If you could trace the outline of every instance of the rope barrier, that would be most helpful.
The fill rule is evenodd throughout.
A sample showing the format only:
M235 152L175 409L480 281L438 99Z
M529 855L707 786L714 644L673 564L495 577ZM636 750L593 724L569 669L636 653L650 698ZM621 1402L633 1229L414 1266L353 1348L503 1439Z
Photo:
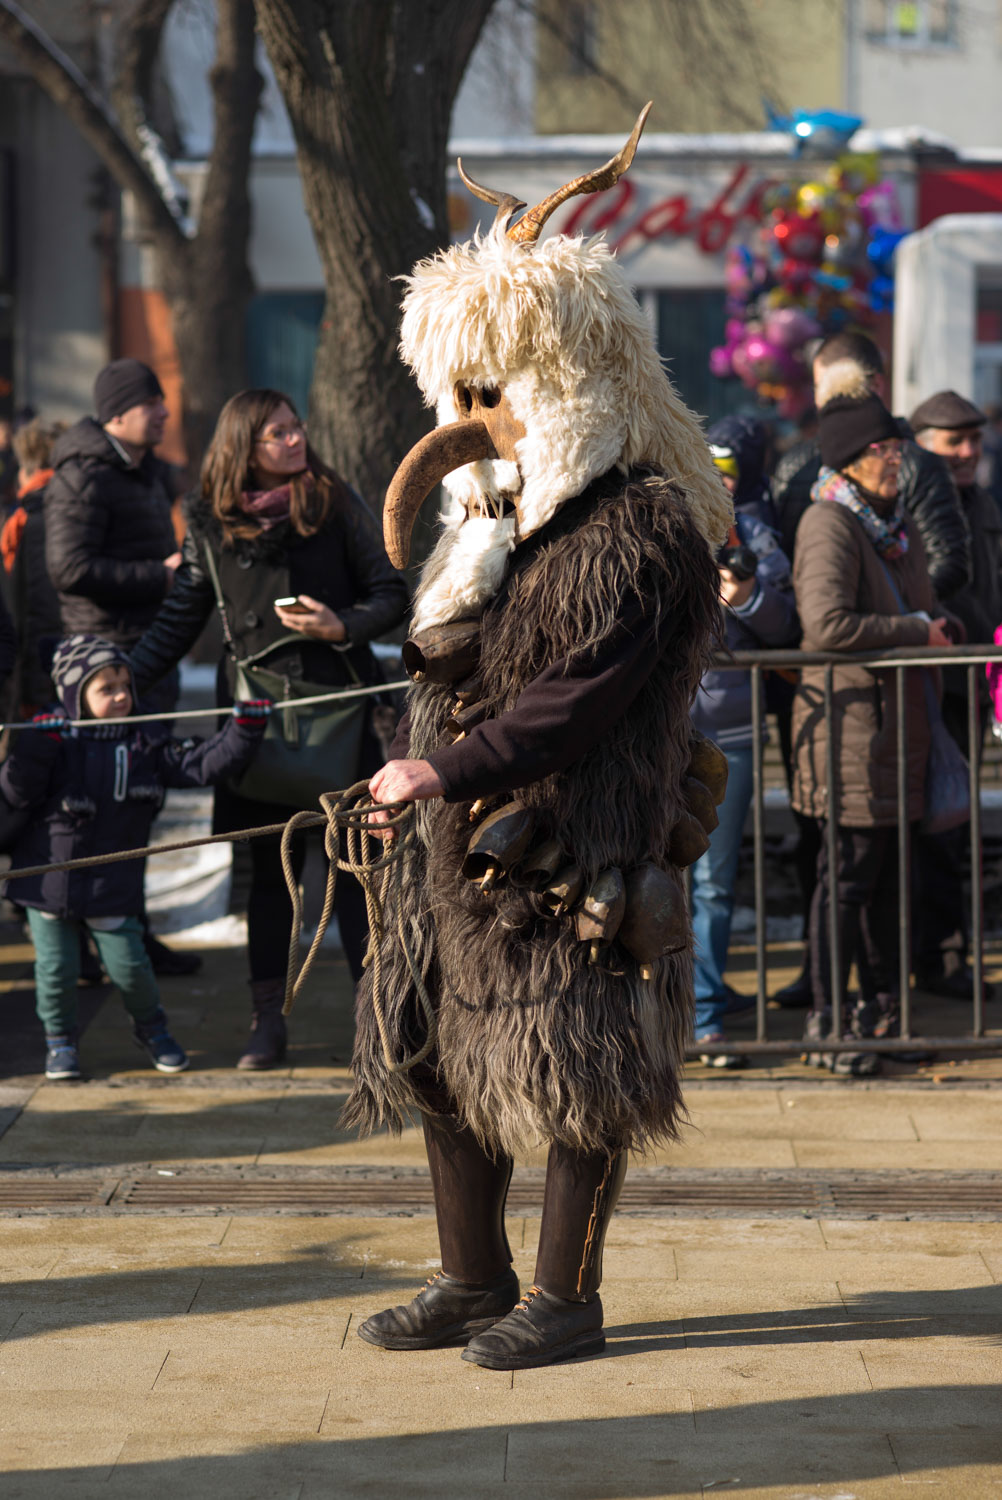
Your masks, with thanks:
M409 679L386 683L381 683L300 698L275 700L274 708L280 708L287 705L298 709L325 703L404 689L412 685ZM228 706L216 706L200 709L182 709L133 715L114 720L114 724L133 724L208 717L216 717L229 711ZM0 723L0 733L7 731L14 732L37 727L29 720ZM93 728L96 724L108 722L89 719L64 720L66 727L79 728Z

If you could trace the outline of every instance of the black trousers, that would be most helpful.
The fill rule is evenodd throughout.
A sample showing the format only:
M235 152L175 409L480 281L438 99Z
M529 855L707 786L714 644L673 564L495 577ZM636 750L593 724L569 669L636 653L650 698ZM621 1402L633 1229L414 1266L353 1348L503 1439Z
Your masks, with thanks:
M797 843L793 855L794 867L800 891L804 941L809 941L810 915L816 883L819 846L818 821L791 808L797 832ZM781 752L788 789L792 793L793 768L792 749L792 693L788 699L782 699L776 709L776 717ZM809 967L809 951L805 949L805 968Z
M831 899L837 903L840 938L842 1005L846 1004L848 974L854 961L859 969L861 999L868 1001L897 994L899 966L897 828L853 828L842 825L837 828L837 866L833 883L828 862L827 823L819 823L820 837L816 885L811 911L810 938L813 1003L815 1012L830 1010L832 1003L829 913Z
M292 906L282 871L279 836L250 840L252 871L248 905L248 946L251 980L271 980L286 974L292 926ZM363 970L362 964L368 941L368 927L364 892L354 876L341 871L338 875L335 898L335 909L346 957L355 983L360 980ZM292 862L297 881L301 878L306 855L306 834L297 834L292 842Z
M915 966L919 980L957 972L965 966L969 941L969 926L964 884L969 854L969 824L940 834L916 834L914 845L915 888L913 905ZM969 742L966 697L948 692L943 698L941 711L945 726L966 757L969 753ZM987 707L980 705L980 734L977 751L980 762L987 719Z

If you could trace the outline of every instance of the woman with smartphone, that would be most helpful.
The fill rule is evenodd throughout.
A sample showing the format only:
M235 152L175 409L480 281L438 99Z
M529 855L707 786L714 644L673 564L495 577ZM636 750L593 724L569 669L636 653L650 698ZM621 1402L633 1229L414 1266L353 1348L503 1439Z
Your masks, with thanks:
M219 705L233 702L233 662L258 654L294 632L302 643L284 644L268 657L268 668L333 689L380 682L381 673L369 643L398 624L408 610L407 584L386 558L378 521L358 494L311 451L302 422L289 398L275 390L253 389L238 393L224 406L203 463L199 490L187 503L188 529L174 586L148 630L130 653L137 687L155 683L190 650L218 604L212 574L218 579L227 645L216 676ZM248 938L252 1008L252 1037L237 1067L264 1070L282 1061L286 1048L286 1027L281 1015L292 915L276 838L250 840L252 871L248 907ZM292 803L251 800L223 785L215 793L213 831L222 832L286 820L297 808ZM367 937L364 897L355 880L343 875L338 882L336 912L353 980L360 978ZM367 723L354 780L373 774L383 760L375 733ZM302 835L294 844L295 873L301 874L306 851Z

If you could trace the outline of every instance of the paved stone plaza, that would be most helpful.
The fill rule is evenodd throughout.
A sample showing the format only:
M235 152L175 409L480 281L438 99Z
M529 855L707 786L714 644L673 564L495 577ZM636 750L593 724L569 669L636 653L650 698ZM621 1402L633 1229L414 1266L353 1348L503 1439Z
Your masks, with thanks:
M26 1073L0 1083L0 1190L36 1180L96 1187L133 1180L202 1183L206 1199L198 1208L138 1207L116 1195L104 1206L8 1207L0 1218L0 1494L7 1500L178 1495L197 1500L318 1500L322 1497L573 1497L577 1500L718 1495L873 1500L910 1493L947 1498L1002 1494L1002 1238L997 1221L937 1218L935 1185L1002 1169L1002 1063L997 1059L905 1071L871 1085L836 1080L785 1062L724 1079L694 1068L686 1139L631 1175L736 1174L749 1184L772 1175L874 1173L932 1184L917 1217L828 1217L789 1210L748 1216L621 1213L610 1230L604 1291L609 1342L604 1358L511 1376L463 1364L457 1349L392 1355L363 1344L353 1330L366 1313L409 1296L437 1264L434 1222L428 1212L394 1209L393 1168L405 1177L424 1163L418 1132L359 1144L336 1129L351 1028L342 966L326 958L296 1014L288 1068L256 1078L231 1071L245 1023L242 953L213 952L195 980L165 982L165 1005L194 1062L191 1073L169 1080L142 1068L117 999L109 995L83 1037L88 1082L54 1086ZM369 1167L386 1200L376 1211L319 1212L213 1205L213 1181L274 1181L276 1187ZM2 950L4 999L24 1003L30 952L12 941ZM530 1283L538 1218L524 1211L510 1219L517 1271Z

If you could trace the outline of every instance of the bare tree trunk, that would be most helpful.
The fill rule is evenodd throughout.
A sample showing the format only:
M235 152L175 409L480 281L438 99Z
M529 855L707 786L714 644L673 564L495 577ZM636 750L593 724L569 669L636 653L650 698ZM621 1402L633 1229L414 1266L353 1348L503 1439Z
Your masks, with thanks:
M322 453L379 509L390 475L405 452L430 425L413 382L396 353L402 274L448 241L444 157L453 103L470 55L495 0L256 0L258 20L295 132L304 198L324 270L326 301L315 364L310 409L311 436Z
M253 7L244 0L217 0L216 55L210 76L214 105L214 133L196 232L180 249L144 220L155 255L158 279L170 305L174 337L184 382L184 429L190 469L196 469L210 438L220 407L246 383L246 315L254 288L247 253L252 218L248 188L252 140L262 81L255 65L255 28ZM153 69L162 30L172 0L143 0L132 8L119 42L115 94L118 114L138 150L149 128L144 102L151 95Z

